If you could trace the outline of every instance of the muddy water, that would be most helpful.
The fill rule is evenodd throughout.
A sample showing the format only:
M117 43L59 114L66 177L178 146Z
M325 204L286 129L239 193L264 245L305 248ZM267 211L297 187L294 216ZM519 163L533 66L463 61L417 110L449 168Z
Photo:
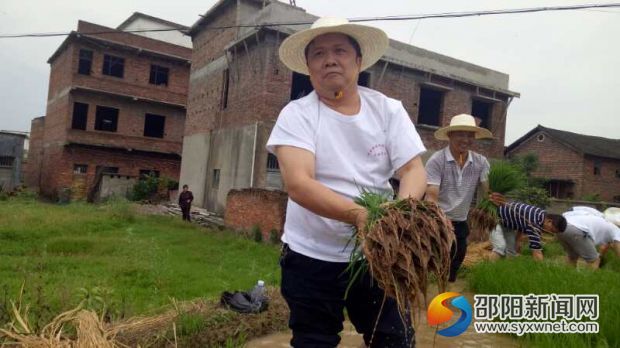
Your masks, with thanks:
M497 348L515 348L520 347L516 340L505 335L487 334L480 334L475 332L473 325L470 325L464 333L456 337L451 338L435 335L435 328L431 327L427 324L425 315L420 315L420 321L417 326L416 331L416 347L421 348L431 347L438 348L480 347ZM278 348L290 347L289 343L291 338L291 331L273 334L250 341L246 344L245 348ZM341 335L342 339L339 348L359 348L363 342L362 336L358 334L350 323L346 321L344 330ZM473 306L473 294L464 291L464 282L458 281L449 289L464 294L469 300ZM428 297L429 301L437 294L437 289L430 288Z

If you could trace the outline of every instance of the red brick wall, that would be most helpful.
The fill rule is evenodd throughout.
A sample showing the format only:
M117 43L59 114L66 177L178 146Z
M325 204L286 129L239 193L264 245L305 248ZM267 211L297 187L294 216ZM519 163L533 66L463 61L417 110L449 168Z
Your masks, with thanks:
M50 84L44 130L42 135L40 170L41 194L55 196L61 187L70 187L73 180L73 164L89 164L88 185L92 184L92 177L96 165L119 167L122 175L138 175L140 169L160 170L161 174L179 180L180 160L171 156L148 155L102 149L66 149L65 144L69 142L117 147L136 150L181 154L184 125L186 97L188 88L190 49L161 41L126 33L96 34L97 37L134 47L180 57L181 60L155 56L130 49L125 50L114 46L104 47L82 38L74 38L51 62ZM119 108L117 132L94 131L96 105ZM145 113L157 114L166 117L164 139L143 137ZM103 57L106 53L125 58L124 78L102 75ZM87 130L72 130L71 125L74 101L89 104ZM169 82L167 86L149 84L150 69L151 63L169 68ZM81 75L77 73L80 47L93 50L91 75ZM85 22L78 22L78 31L85 33L112 29ZM84 87L122 95L118 96L85 91L74 87ZM166 102L181 106L166 106ZM134 96L148 100L132 99ZM34 173L29 180L33 183ZM33 122L33 130L36 134L36 128Z
M86 176L87 193L92 186L95 178L96 166L119 167L119 175L138 176L141 170L158 170L162 177L168 177L178 181L180 172L180 160L174 159L165 159L160 157L123 151L115 151L103 149L95 149L75 147L57 147L46 151L46 158L43 162L44 183L41 187L41 193L54 198L62 188L72 188L74 177L73 169L75 164L88 165Z
M72 70L64 72L72 75L73 85L93 89L114 93L127 95L170 103L184 105L186 104L189 75L189 64L180 61L168 60L121 50L116 48L110 48L102 49L94 45L85 43L75 43L72 50L73 58ZM106 54L124 58L124 73L122 78L102 74L105 53ZM156 85L149 83L151 64L169 68L168 85ZM80 49L87 49L93 51L93 57L90 75L77 74Z
M105 144L138 149L181 154L183 132L184 126L184 110L152 103L137 102L110 96L106 96L94 93L72 93L70 105L72 110L73 102L85 103L89 105L86 131L71 129L72 111L67 115L66 124L69 132L67 140L91 144ZM119 109L117 132L108 132L95 130L96 106L113 107ZM164 138L143 137L146 112L147 113L165 116Z
M228 1L225 5L221 6L217 11L211 14L209 19L203 22L201 29L192 35L193 48L192 57L192 71L199 69L210 63L215 59L223 55L225 47L236 39L237 35L237 28L206 30L203 28L215 27L232 26L236 24L237 20L237 4L233 1Z
M135 47L138 47L152 51L159 52L183 58L189 60L193 51L186 47L177 45L130 33L124 33L120 31L116 32L109 32L112 31L116 31L115 29L80 20L78 23L77 31L90 36L115 42ZM99 34L94 34L98 32L106 32Z
M255 225L259 226L263 234L264 239L269 238L269 232L274 229L281 233L283 227L288 195L281 191L272 191L260 189L244 189L242 190L232 190L228 193L225 212L225 222L227 226L237 229L250 229Z
M579 198L583 198L583 196L593 194L598 194L601 200L609 202L613 202L615 197L620 196L620 177L617 176L616 171L620 172L620 160L603 158L590 156L586 156L585 159L583 169L583 177L584 177L582 194ZM594 166L595 162L599 162L600 166L600 175L594 175Z
M576 199L583 195L584 167L584 161L582 156L577 152L558 142L542 132L537 132L506 155L510 156L508 157L525 155L532 152L538 156L539 166L537 170L532 175L536 177L563 180L570 180L574 182L573 192ZM545 135L542 141L537 140L540 134Z
M45 117L39 117L31 120L31 128L29 138L29 148L27 161L24 166L24 184L29 187L34 188L38 188L43 148L43 141L45 122Z

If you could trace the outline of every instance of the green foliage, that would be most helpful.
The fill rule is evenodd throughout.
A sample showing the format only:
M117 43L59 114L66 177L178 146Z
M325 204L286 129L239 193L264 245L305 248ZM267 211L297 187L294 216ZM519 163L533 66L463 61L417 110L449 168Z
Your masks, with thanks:
M600 195L597 193L590 193L590 194L583 195L581 199L584 201L593 202L600 202L601 200Z
M117 307L118 305L114 299L113 295L114 291L109 288L96 286L91 288L86 288L82 287L78 289L77 293L80 304L81 307L86 309L91 310L100 315L102 320L109 321L113 319L118 319L120 312Z
M259 225L257 224L256 224L251 227L252 238L255 242L260 243L263 241L263 237L261 229Z
M550 198L547 190L538 187L526 186L527 187L522 187L514 191L511 195L511 197L518 201L522 202L539 207L543 209L547 208L550 204Z
M279 244L280 242L280 237L279 232L275 229L271 229L269 232L269 242L272 244Z
M197 313L182 313L179 317L176 322L178 335L183 336L190 336L198 333L204 329L206 325L206 321L204 315Z
M547 259L543 262L534 262L531 257L523 256L491 263L481 263L473 267L468 277L469 283L474 293L497 294L595 294L599 295L600 305L600 315L598 321L600 328L599 334L528 334L518 338L523 346L540 347L567 347L571 348L590 347L620 347L620 332L617 328L620 321L620 303L617 299L617 284L620 284L620 273L617 268L616 260L610 260L610 265L605 265L600 270L578 269L567 266L563 258L555 259ZM553 252L548 253L546 248L545 255L550 256Z
M226 340L224 348L241 348L245 347L246 340L246 336L244 332L240 332L238 336L236 337L230 337Z
M80 202L60 205L14 198L0 204L0 280L0 326L6 323L3 316L3 303L18 299L21 286L25 283L22 303L30 305L31 321L38 329L60 313L74 308L83 300L88 299L90 306L100 311L104 304L107 309L103 314L111 318L150 314L169 303L171 297L183 301L202 297L216 298L225 290L251 288L258 277L270 284L279 284L278 248L267 244L257 244L227 231L219 232L184 223L177 218L165 216L145 216L132 213L132 204L123 199L113 200L101 205L93 205ZM85 289L80 291L81 296L76 296L76 289Z
M153 196L157 194L159 186L160 179L155 175L149 174L139 180L134 184L131 199L135 201L139 201L153 198Z
M494 161L491 165L488 177L489 188L491 192L495 192L503 194L506 194L525 185L526 181L525 175L523 173L519 168L505 161Z
M518 168L530 179L532 173L539 167L539 161L537 155L533 153L529 153L521 156L515 156L510 158L509 162L514 166Z

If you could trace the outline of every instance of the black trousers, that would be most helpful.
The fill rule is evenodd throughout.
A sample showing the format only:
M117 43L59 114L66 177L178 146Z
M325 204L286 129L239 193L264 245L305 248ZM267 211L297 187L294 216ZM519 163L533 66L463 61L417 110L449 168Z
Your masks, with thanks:
M191 221L190 211L191 207L191 205L181 205L180 207L182 211L183 220L186 221Z
M466 255L467 247L467 239L469 232L467 221L452 221L453 226L456 239L451 248L451 256L452 256L449 275L449 282L454 282L456 280L457 273Z
M359 333L363 334L366 345L375 348L403 348L414 347L414 332L409 319L409 313L399 314L395 300L388 298L381 308L385 294L367 272L352 285L345 299L345 294L349 281L348 263L328 262L311 258L293 251L285 244L280 260L282 272L281 292L288 304L290 311L289 326L293 333L293 337L290 343L294 348L334 348L340 343L339 333L343 330L344 310L346 308L349 318Z

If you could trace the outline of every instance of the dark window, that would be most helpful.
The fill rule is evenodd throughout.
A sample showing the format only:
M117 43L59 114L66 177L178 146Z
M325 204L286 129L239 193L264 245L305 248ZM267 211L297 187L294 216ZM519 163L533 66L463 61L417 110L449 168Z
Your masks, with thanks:
M418 124L421 124L435 126L441 126L441 111L443 100L443 92L432 89L421 87L420 92L419 107Z
M620 170L616 170L615 172L616 178L620 178Z
M96 112L95 129L102 131L116 132L117 128L118 116L119 110L115 108L99 106L96 107Z
M168 85L168 80L169 68L163 67L156 65L151 65L149 83L157 85Z
M554 180L552 179L547 181L544 185L548 192L551 197L561 199L570 199L574 196L573 191L574 185L572 182L560 180Z
M268 153L267 162L267 171L270 172L275 172L279 171L279 164L276 156L271 153Z
M493 103L489 102L482 101L474 99L472 102L472 115L480 120L479 126L490 130L491 124L491 119L493 107Z
M160 176L160 172L156 170L147 170L141 169L139 172L139 176L141 180L145 179L148 176L153 176L158 178Z
M220 174L220 169L214 169L213 171L212 184L212 188L216 188L215 189L219 188Z
M13 166L14 158L15 157L7 156L0 156L0 167L11 167Z
M618 203L620 203L620 195L617 195L613 197L613 202Z
M81 74L86 75L90 75L92 66L93 52L89 50L81 49L80 48L79 54L79 58L78 73Z
M74 164L73 174L85 174L87 173L88 165L84 164Z
M149 137L163 138L164 136L165 122L165 118L166 117L152 114L146 114L145 117L144 132L144 136Z
M596 175L601 175L601 171L602 163L600 160L596 159L593 162L593 174Z
M303 97L307 95L313 91L312 85L308 76L294 72L293 73L290 100L295 100Z
M119 168L118 167L104 166L96 166L96 172L99 172L103 174L118 174L119 170Z
M230 74L229 73L229 69L225 69L223 72L222 87L221 102L220 109L223 110L227 108L228 99Z
M370 73L366 72L361 72L358 77L358 85L366 87L369 87L370 77Z
M88 104L81 103L75 102L74 105L72 119L72 129L86 130L87 124Z
M104 60L102 72L105 75L113 76L117 77L122 78L124 74L124 58L108 55L104 55Z

